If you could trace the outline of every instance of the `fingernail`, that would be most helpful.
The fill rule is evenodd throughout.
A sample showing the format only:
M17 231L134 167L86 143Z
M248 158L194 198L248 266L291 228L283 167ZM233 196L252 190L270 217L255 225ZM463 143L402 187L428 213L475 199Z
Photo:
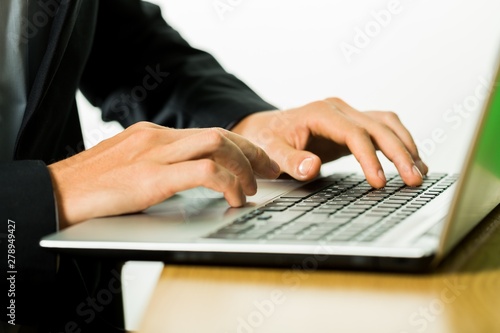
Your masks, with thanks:
M383 170L380 169L378 172L378 176L382 181L383 179L384 183L387 181L387 180L383 171Z
M312 158L305 158L307 159L303 160L299 167L299 173L303 176L307 176L312 166L313 160Z
M281 171L280 166L273 160L271 160L271 166L272 170L275 174L279 174Z
M240 204L236 207L241 207L245 205L247 200L247 197L244 192L240 192Z
M419 159L420 160L416 160L415 163L417 167L422 174L424 173L426 169L426 165Z
M413 170L413 174L421 178L422 180L423 178L423 176L421 172L417 166L415 164L412 169Z

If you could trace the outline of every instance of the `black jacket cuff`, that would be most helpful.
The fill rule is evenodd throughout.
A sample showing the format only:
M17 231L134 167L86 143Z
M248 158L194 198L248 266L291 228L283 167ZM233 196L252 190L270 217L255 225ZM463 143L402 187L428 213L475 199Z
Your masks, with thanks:
M2 256L0 267L6 276L3 280L5 286L2 290L4 304L1 319L19 324L35 324L41 320L40 316L44 311L45 305L50 298L55 280L57 256L41 248L38 243L42 237L57 230L57 219L55 202L51 179L46 165L40 161L16 161L14 162L0 163L0 216L1 220L0 245Z

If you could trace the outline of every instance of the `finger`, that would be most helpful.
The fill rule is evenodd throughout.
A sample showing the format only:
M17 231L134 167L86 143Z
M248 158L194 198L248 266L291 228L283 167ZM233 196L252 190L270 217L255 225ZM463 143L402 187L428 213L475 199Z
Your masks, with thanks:
M209 158L224 167L235 175L240 181L246 195L252 195L256 193L257 185L252 168L248 160L237 145L228 139L218 131L214 130L206 130L176 141L166 146L160 147L162 159L163 163L173 164L190 160Z
M376 150L373 144L370 136L367 131L360 127L355 125L344 127L351 133L347 134L345 143L360 164L367 180L370 185L376 188L381 188L385 186L386 182L386 178L381 164L376 154Z
M281 171L278 163L271 159L263 149L255 145L245 138L235 133L219 128L212 128L208 129L188 129L176 130L168 129L168 138L161 142L169 143L208 131L215 131L229 139L239 147L248 160L255 174L262 178L273 179L277 178ZM158 127L164 130L168 128Z
M255 174L263 178L274 179L278 177L281 171L279 166L277 162L270 158L266 152L261 148L252 143L245 138L235 133L228 131L224 131L223 133L242 150L243 154L246 156L252 167Z
M327 138L337 143L346 145L360 164L367 180L372 187L379 188L385 186L386 180L382 166L376 154L376 150L369 134L365 129L357 124L329 102L326 101L321 104L317 104L315 108L316 112L322 112L322 114L315 116L311 116L311 122L307 125L313 132L313 134Z
M405 183L411 186L416 186L421 184L423 179L422 174L416 165L409 150L396 134L384 123L370 117L366 113L362 113L356 110L341 100L334 99L332 103L336 103L346 116L351 118L368 131L372 139L379 148L389 160L393 162L402 178Z
M278 161L283 171L298 180L303 180L301 181L309 180L317 176L320 170L321 164L320 158L314 154L310 152L302 150L297 150L285 141L279 140L269 146L269 150L273 152L273 158Z
M424 163L419 155L418 149L412 136L406 127L402 123L399 118L395 113L391 112L371 112L368 114L373 114L377 115L379 119L383 119L384 124L390 128L398 137L404 144L406 148L410 153L416 165L419 169L423 175L428 174L428 166Z
M410 153L404 144L394 132L390 128L383 124L376 122L369 125L369 131L371 134L372 138L376 144L384 154L396 167L401 177L406 184L412 186L416 186L421 185L423 178L422 174L416 165Z
M226 201L233 207L240 207L244 205L246 201L241 185L237 177L223 167L211 160L207 159L188 161L173 164L160 168L161 171L157 173L152 186L160 186L165 189L163 195L164 199L170 197L175 193L201 186L224 194Z
M411 186L417 186L421 184L423 179L421 172L417 167L408 149L395 133L387 126L377 120L372 119L364 114L358 112L353 114L363 127L367 129L370 134L372 139L378 147L391 162L393 162L402 178L405 183Z

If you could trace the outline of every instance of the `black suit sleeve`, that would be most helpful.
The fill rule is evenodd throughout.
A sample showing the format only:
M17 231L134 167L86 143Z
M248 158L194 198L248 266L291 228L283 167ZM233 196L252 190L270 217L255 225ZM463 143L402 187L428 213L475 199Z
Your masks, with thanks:
M120 0L118 1L101 1L100 5L93 49L83 76L81 90L94 105L101 107L104 120L116 120L126 127L138 121L145 120L175 128L220 126L226 128L252 113L276 108L264 101L246 85L234 76L226 72L214 58L207 53L192 47L172 28L163 20L159 7L137 0Z
M99 1L99 9L92 50L82 77L80 87L90 101L103 109L103 117L107 120L118 120L124 127L141 120L147 120L171 127L204 127L215 126L228 127L249 114L275 108L260 98L246 85L223 69L211 55L191 47L181 36L164 21L158 7L138 0ZM37 318L50 312L56 286L56 256L38 247L34 248L41 238L57 230L56 206L50 177L46 165L40 161L19 161L0 164L0 213L1 223L0 238L3 257L0 267L6 272L11 270L7 265L9 220L14 221L15 253L15 291L16 323L40 323L44 318ZM0 318L5 321L10 320L5 311L13 297L4 297L4 313ZM2 292L6 295L11 286L5 275Z
M56 256L40 248L35 248L34 244L38 244L41 237L57 231L55 201L50 176L44 163L40 161L16 161L18 162L0 163L0 206L1 228L0 232L1 262L2 272L7 275L3 280L3 287L1 291L7 303L4 303L1 320L8 321L14 318L15 324L40 322L41 318L35 318L43 313L44 305L50 300L56 273ZM12 313L16 316L5 316ZM15 308L12 312L8 307Z

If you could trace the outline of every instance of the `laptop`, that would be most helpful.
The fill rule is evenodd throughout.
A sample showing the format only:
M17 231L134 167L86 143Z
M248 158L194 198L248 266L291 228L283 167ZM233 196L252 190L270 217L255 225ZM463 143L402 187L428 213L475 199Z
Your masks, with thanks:
M484 106L460 174L432 173L426 176L421 187L407 187L396 174L388 175L387 187L380 189L372 189L361 174L322 173L320 177L308 183L302 183L292 180L260 180L258 194L249 199L249 204L242 208L230 208L220 196L201 188L181 193L139 214L93 219L47 236L40 241L41 247L61 253L114 258L126 260L152 260L175 264L256 266L346 269L386 270L412 272L432 269L490 212L500 203L500 92L498 88L499 76L498 72Z

